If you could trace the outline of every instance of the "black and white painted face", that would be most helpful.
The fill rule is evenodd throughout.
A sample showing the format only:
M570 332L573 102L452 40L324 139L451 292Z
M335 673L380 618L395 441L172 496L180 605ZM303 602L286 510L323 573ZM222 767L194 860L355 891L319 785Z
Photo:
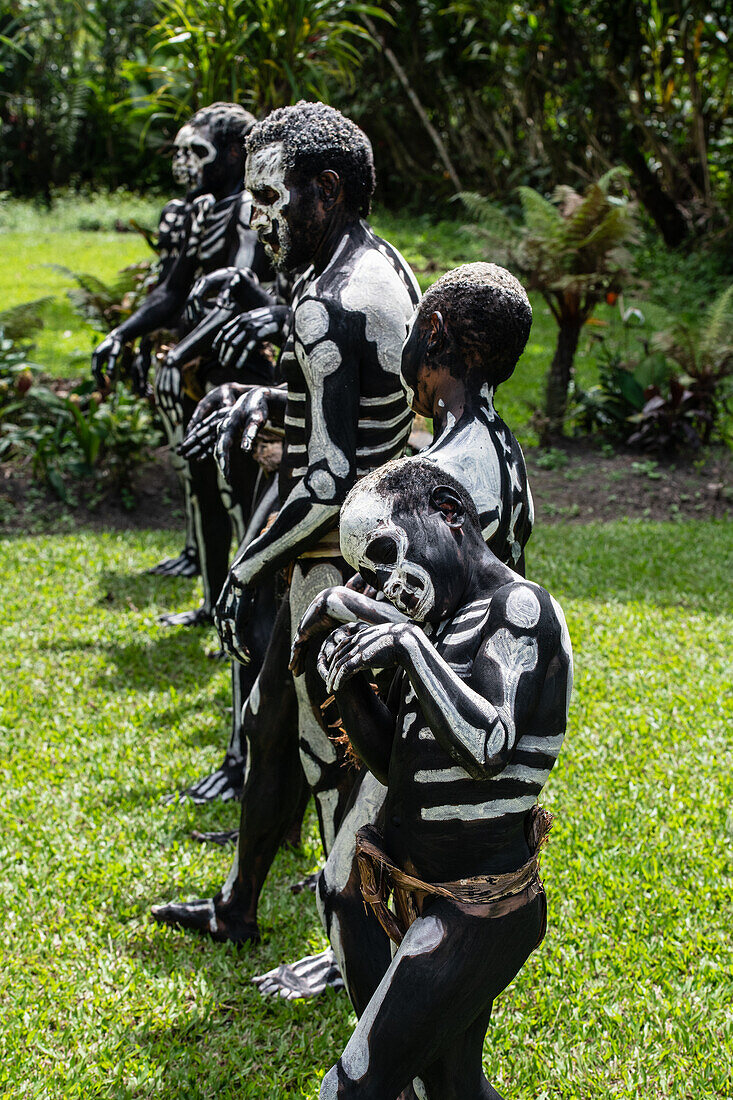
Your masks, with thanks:
M186 124L179 130L174 143L175 149L172 166L172 173L176 182L185 187L187 192L200 190L204 187L207 165L212 164L216 159L218 151L216 147L199 128Z
M399 610L415 621L440 621L459 605L465 585L464 569L455 541L440 512L427 510L421 515L394 514L391 500L369 490L354 495L342 510L340 521L341 551L346 560Z
M422 622L433 608L435 597L432 580L423 566L412 561L409 555L409 538L406 529L392 518L392 501L373 492L355 493L348 506L342 509L340 524L341 551L347 561L388 598L393 605L412 619Z
M245 174L245 185L254 198L250 224L257 234L273 264L279 269L284 268L291 249L291 237L287 214L291 198L290 191L285 184L282 143L275 143L252 153L247 159Z

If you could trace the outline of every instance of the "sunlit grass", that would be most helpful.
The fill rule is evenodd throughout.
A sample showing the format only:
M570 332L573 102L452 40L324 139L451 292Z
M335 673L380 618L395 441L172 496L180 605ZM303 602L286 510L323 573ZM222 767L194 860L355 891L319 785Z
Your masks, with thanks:
M240 952L156 927L147 919L150 903L211 892L222 883L231 855L190 842L190 829L234 826L238 807L166 804L163 797L211 768L220 758L228 726L227 669L206 655L214 640L204 632L165 631L155 620L160 611L194 605L196 584L142 576L139 571L179 545L176 533L75 534L9 539L0 544L4 594L0 639L0 751L3 767L0 813L0 1018L0 1092L9 1098L151 1100L317 1097L319 1078L341 1052L354 1022L345 996L330 994L311 1004L264 1003L248 980L252 975L324 943L311 895L292 897L286 885L318 864L314 817L309 816L302 851L280 853L262 899L263 945ZM554 592L565 608L575 649L577 679L569 735L544 799L558 818L543 864L551 914L547 940L496 1005L485 1050L488 1076L507 1097L624 1098L729 1097L733 1092L733 901L731 860L733 776L731 665L733 610L730 530L725 524L635 523L544 528L533 534L528 572Z

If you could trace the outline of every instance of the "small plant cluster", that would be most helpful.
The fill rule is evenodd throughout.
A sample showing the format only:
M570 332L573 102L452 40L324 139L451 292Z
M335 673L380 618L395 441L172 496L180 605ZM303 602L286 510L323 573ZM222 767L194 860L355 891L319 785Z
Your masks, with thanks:
M99 332L109 331L126 319L139 307L155 280L157 270L153 261L144 260L121 269L113 281L107 283L92 274L76 272L58 264L50 265L61 274L71 277L77 285L67 291L67 295L76 313Z
M715 432L725 439L730 431L728 415L733 394L733 284L720 295L700 317L683 313L667 331L647 334L644 316L636 309L622 310L623 334L620 344L607 337L599 337L598 367L599 383L585 391L575 390L575 423L582 432L598 431L609 439L648 451L667 453L698 449L711 441Z
M44 480L64 503L75 503L75 487L85 479L95 478L88 492L88 502L93 505L110 491L118 492L125 507L135 506L130 483L133 469L147 458L150 448L156 445L160 437L148 403L130 394L119 381L112 392L105 396L95 389L91 380L83 382L67 392L57 392L40 379L40 369L28 359L29 348L5 337L0 328L0 460L16 459L28 463L34 477Z

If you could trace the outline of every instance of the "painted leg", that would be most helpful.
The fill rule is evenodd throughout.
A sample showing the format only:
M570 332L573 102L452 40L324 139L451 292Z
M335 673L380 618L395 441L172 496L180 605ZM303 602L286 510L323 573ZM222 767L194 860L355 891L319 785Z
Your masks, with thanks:
M162 615L158 621L170 626L196 626L209 624L212 620L213 606L227 577L232 530L230 518L219 493L216 465L213 458L208 457L202 460L188 463L191 492L191 505L203 586L203 601L199 607L185 612Z
M188 464L177 454L177 447L183 437L183 408L181 400L167 393L160 393L157 386L159 374L156 373L154 390L157 408L169 445L172 464L180 482L184 498L185 520L185 545L183 551L176 557L164 559L148 570L149 574L164 576L193 577L200 573L200 569L195 534L193 513L191 505L191 491L188 474Z
M383 1100L398 1096L413 1083L420 1100L487 1100L498 1095L484 1078L481 1059L483 1041L494 998L509 984L533 949L539 935L544 911L544 898L538 898L522 910L497 919L469 916L447 901L438 898L426 905L423 915L411 926L361 1017L337 1065L324 1078L319 1100Z
M343 758L331 739L324 720L322 707L328 697L325 685L316 667L317 647L311 647L304 674L294 679L298 702L298 724L300 757L306 779L315 799L322 842L326 857L333 846L337 831L347 807L357 774L353 769L343 766ZM291 623L294 630L313 598L325 588L342 583L346 574L352 571L345 565L341 566L337 564L321 562L299 562L295 565L290 591Z
M257 910L259 895L277 851L292 824L295 808L301 806L304 780L297 749L297 706L292 677L282 675L288 663L291 638L289 604L286 598L280 608L262 669L245 707L243 731L247 745L248 761L243 793L238 846L232 868L225 884L214 898L158 906L153 909L154 919L160 923L191 929L215 939L241 943L258 939Z
M247 633L247 645L250 655L250 663L244 667L239 661L231 661L232 691L232 724L229 741L223 761L215 771L205 776L181 792L181 799L188 798L199 804L219 799L225 801L242 796L247 756L246 740L243 735L243 703L250 696L262 667L274 628L276 616L275 581L266 581L257 591L255 607ZM285 676L290 681L290 676L286 671Z
M376 824L384 804L386 789L371 773L365 772L361 777L354 799L341 825L335 845L328 858L318 885L318 907L322 922L336 956L350 999L358 1017L365 1010L391 961L391 942L375 917L371 908L365 905L362 897L355 848L356 831L366 824Z
M391 956L390 941L362 899L355 856L355 833L362 825L376 822L387 790L369 773L364 771L360 776L323 871L316 876L317 899L320 916L331 945L330 949L316 956L308 956L290 964L284 964L253 979L262 995L305 998L317 996L327 987L342 988L342 973L346 974L347 990L358 1015L366 1006L389 964Z

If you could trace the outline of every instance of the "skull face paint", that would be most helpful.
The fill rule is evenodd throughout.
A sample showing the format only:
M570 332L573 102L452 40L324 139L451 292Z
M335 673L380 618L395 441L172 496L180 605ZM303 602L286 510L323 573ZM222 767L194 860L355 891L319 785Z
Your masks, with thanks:
M432 609L435 602L435 591L430 575L424 567L408 557L409 539L405 529L393 522L384 527L378 528L367 546L360 565L361 569L375 574L386 597L396 608L416 621L423 621Z
M174 143L175 149L172 166L172 173L175 181L186 188L187 192L200 190L204 185L205 166L214 162L217 156L216 146L196 127L186 124L179 130Z
M273 264L279 269L285 266L291 247L290 229L285 215L290 203L290 192L285 185L285 174L283 164L283 143L275 143L252 153L247 159L245 175L245 185L253 197L253 203L250 224L257 234Z
M427 569L410 557L410 537L405 527L392 516L390 500L365 492L355 494L348 506L342 510L340 532L342 554L350 564L379 589L394 606L415 621L424 621L435 605L434 585Z

